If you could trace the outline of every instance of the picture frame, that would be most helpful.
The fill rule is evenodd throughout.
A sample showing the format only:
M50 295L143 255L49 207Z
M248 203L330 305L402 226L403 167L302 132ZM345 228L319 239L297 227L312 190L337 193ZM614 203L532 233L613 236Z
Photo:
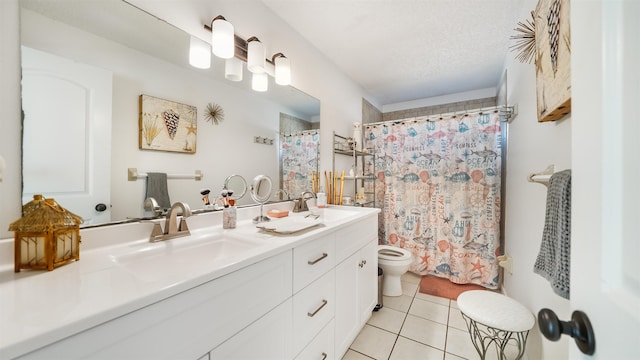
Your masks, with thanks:
M571 54L570 33L570 0L539 0L535 12L535 28L536 56L535 60L536 72L537 116L539 122L553 121L561 119L571 112L571 77L570 58Z
M186 153L195 153L197 141L197 107L143 94L139 96L139 148L142 150L149 150Z

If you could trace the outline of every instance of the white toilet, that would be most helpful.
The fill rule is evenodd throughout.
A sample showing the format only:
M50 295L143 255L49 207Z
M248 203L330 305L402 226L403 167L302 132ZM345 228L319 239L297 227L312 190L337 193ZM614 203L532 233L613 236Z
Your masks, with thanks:
M378 265L383 271L383 280L382 293L386 296L398 296L402 295L401 278L402 275L407 272L412 261L412 253L409 251L398 247L385 245L378 245Z

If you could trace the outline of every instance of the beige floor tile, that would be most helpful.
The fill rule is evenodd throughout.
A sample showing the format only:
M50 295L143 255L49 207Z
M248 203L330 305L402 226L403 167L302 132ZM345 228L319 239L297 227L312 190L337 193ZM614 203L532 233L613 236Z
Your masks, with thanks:
M461 357L455 355L450 353L445 353L445 355L444 360L468 360L468 359Z
M440 350L423 344L400 336L397 340L390 357L389 360L405 360L410 359L433 360L442 360L444 356L444 352Z
M369 357L359 353L350 349L349 349L342 358L342 360L370 360L373 359Z
M420 275L418 275L412 272L407 272L401 276L401 280L414 283L419 284L422 278L422 276Z
M406 316L406 313L386 307L384 307L379 310L373 313L367 324L386 330L395 334L399 333Z
M413 301L413 297L405 295L394 297L383 296L383 306L406 313L409 309L412 301Z
M466 330L462 330L450 327L448 331L446 342L446 347L445 351L464 358L471 359L476 359L480 357L474 347L469 334Z
M401 281L403 294L409 296L413 297L417 294L419 286L419 284L407 281Z
M467 325L463 318L461 313L460 310L452 307L449 310L449 320L448 325L464 331L467 331Z
M451 307L458 309L459 309L457 302L458 301L452 300L450 302Z
M350 348L360 353L375 359L388 359L397 337L397 335L370 325L365 325L363 329L356 338Z
M441 350L444 350L447 328L445 325L413 315L408 315L401 330L400 335L410 339Z
M436 303L443 305L449 306L449 305L451 301L450 299L417 292L415 297L418 299L424 300Z
M408 313L417 316L440 323L447 326L448 315L449 311L449 307L435 303L419 299L414 299Z

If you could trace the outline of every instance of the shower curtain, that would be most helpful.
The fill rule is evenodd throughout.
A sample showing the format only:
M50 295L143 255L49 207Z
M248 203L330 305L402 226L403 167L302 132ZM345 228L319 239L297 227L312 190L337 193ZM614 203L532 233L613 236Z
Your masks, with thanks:
M318 171L319 145L319 135L317 131L304 131L299 133L288 135L282 135L280 140L281 182L282 188L288 193L291 198L299 197L305 191L312 191L312 185L311 177L312 171L317 177Z
M369 126L365 128L366 146L376 153L375 170L377 174L376 201L382 208L380 231L381 242L410 250L415 255L410 270L421 275L428 274L446 278L452 282L461 284L472 283L493 289L497 288L499 281L497 258L500 252L499 245L501 186L501 142L500 121L497 113L451 117L436 121L428 121L426 117Z

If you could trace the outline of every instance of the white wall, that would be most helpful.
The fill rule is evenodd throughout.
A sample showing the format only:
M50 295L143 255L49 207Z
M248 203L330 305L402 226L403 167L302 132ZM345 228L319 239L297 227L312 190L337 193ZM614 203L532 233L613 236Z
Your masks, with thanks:
M508 87L508 105L517 105L518 114L509 125L507 161L505 225L505 252L513 258L513 275L505 274L504 289L507 294L523 304L536 315L541 308L547 307L553 309L561 320L570 318L569 302L555 294L546 280L533 272L533 266L539 250L545 218L546 189L544 185L527 182L527 176L531 173L541 171L551 164L556 165L556 171L571 168L571 119L570 115L560 121L541 123L537 123L536 102L535 64L523 64L516 60L513 53L508 53L506 60ZM560 342L550 342L541 336L536 326L530 335L527 346L528 359L568 359L568 339L565 335ZM519 19L524 20L530 18L530 11L536 8L537 0L525 0Z

